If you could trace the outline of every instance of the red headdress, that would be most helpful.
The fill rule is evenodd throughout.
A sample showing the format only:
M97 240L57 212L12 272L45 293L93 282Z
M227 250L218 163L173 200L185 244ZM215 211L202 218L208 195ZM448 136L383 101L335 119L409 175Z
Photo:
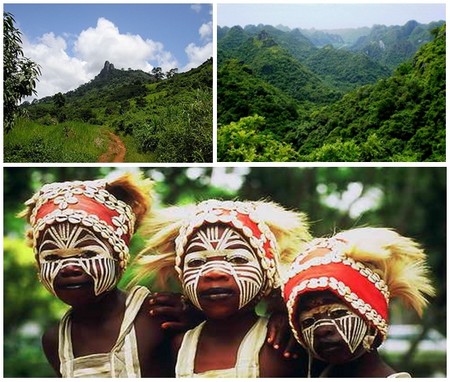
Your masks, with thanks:
M122 269L126 266L129 257L128 246L135 224L135 216L130 205L118 199L105 189L107 183L103 180L95 181L78 181L48 184L43 186L26 204L31 210L29 221L32 227L33 247L37 252L37 242L42 231L49 225L65 222L84 226L92 230L109 242L119 259Z

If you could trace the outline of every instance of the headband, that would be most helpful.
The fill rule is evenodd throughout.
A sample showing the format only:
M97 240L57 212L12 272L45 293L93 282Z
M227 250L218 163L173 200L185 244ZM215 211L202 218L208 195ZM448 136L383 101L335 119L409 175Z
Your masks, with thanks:
M36 255L38 238L42 232L47 226L65 222L76 225L81 225L96 232L102 238L108 241L119 258L121 268L125 269L129 254L128 245L134 230L135 217L130 206L117 198L106 190L107 183L103 180L95 181L78 181L46 184L29 200L25 204L32 209L29 221L32 227L33 237L33 246Z
M241 232L255 250L260 261L261 265L267 276L266 284L263 289L264 293L268 293L273 288L279 286L279 280L276 264L278 253L275 237L265 222L257 216L253 203L249 202L229 201L208 200L198 204L193 214L183 223L175 240L175 250L176 254L175 267L180 278L182 274L182 263L187 243L195 230L206 224L222 223L228 225Z
M383 342L386 338L388 326L388 314L389 292L386 284L379 275L362 263L354 260L346 254L347 243L340 239L332 238L317 241L314 245L296 258L288 272L283 287L283 296L287 306L290 324L295 337L300 343L304 344L296 313L299 304L305 293L317 291L330 291L348 305L371 326L376 328Z

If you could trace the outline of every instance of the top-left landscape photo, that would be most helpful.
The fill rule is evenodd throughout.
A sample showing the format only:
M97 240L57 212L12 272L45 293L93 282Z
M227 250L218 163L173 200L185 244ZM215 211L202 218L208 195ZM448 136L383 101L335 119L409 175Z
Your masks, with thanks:
M9 163L208 163L213 161L213 41L212 4L3 4L4 112L4 162Z

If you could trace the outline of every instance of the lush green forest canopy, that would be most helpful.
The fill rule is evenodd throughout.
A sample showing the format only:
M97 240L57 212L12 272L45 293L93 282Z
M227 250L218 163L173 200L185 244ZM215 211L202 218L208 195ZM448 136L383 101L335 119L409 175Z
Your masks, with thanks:
M91 81L70 92L24 103L21 108L26 111L27 119L19 119L14 130L4 136L5 140L4 152L6 162L99 162L100 153L110 145L107 138L111 133L123 141L126 148L124 162L212 162L212 111L212 58L200 66L185 73L178 73L176 68L164 74L160 68L154 68L151 73L130 69L126 70L114 68L113 64L106 62L101 72ZM87 142L82 139L87 134L87 130L94 136Z
M419 319L409 309L393 303L390 323L415 323L424 328L424 333L432 327L446 335L446 167L322 167L312 168L276 167L208 167L204 168L160 167L139 169L155 181L156 200L155 207L194 202L210 198L253 200L266 199L280 203L286 207L303 211L309 216L312 234L317 237L329 235L337 231L362 226L392 227L402 234L413 238L423 245L427 255L437 293L423 317ZM39 339L46 327L59 318L67 308L47 292L38 282L32 251L24 244L24 221L17 218L17 213L23 209L23 204L42 184L56 181L93 179L111 175L119 169L107 167L38 167L5 167L4 175L4 377L48 377L53 375L43 356ZM416 377L428 377L446 373L445 354L422 354L415 343L410 343L411 349L398 357L385 356L394 367L411 372ZM143 246L145 238L137 234L131 243L131 255L136 255ZM129 267L123 281L123 287L132 273L134 267Z
M218 28L218 161L267 161L269 157L279 161L347 161L351 162L392 161L408 162L445 161L445 146L446 94L445 90L446 52L445 23L437 22L426 25L411 21L403 26L388 27L379 25L359 31L360 35L351 37L348 31L341 36L323 32L319 34L300 30L283 30L267 25Z

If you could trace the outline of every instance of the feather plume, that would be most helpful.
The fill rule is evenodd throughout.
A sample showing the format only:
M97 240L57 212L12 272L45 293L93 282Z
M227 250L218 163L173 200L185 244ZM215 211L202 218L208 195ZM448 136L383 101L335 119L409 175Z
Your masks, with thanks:
M406 304L414 308L420 316L428 303L427 296L432 297L436 292L431 284L430 271L426 263L426 257L425 253L418 243L411 239L400 235L392 229L367 227L350 230L339 233L335 237L347 242L345 253L355 260L363 263L381 276L388 286L392 298L398 297Z

